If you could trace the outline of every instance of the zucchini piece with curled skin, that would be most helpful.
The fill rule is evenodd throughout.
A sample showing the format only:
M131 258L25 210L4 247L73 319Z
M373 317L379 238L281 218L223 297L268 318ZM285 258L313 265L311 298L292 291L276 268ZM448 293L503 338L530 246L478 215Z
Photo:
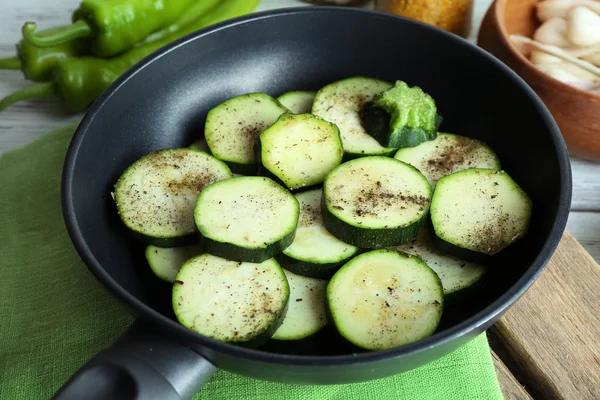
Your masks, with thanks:
M142 157L133 163L119 178L115 186L114 198L119 216L124 225L147 243L160 247L172 247L197 243L198 233L194 221L194 208L196 200L203 189L212 183L232 177L232 173L224 163L202 151L187 148L159 150Z
M316 92L312 91L291 91L283 94L276 99L291 112L295 114L303 114L311 112L312 104L315 98Z
M426 222L432 195L431 187L424 176L415 168L398 160L380 156L370 156L349 161L341 165L328 174L323 185L322 213L325 228L343 242L362 248L370 249L401 245L415 237Z
M532 207L531 199L505 171L490 169L467 169L445 176L438 181L431 204L431 223L436 236L440 241L433 241L436 246L459 257L476 261L488 258L495 255L524 236L528 229Z
M190 259L182 266L173 283L172 296L172 306L178 321L184 326L200 334L217 340L254 348L263 344L274 334L281 325L287 312L290 289L284 272L273 258L260 263L252 263L232 261L208 254L203 254Z
M439 325L444 305L443 287L438 275L421 260L417 257L390 250L381 249L368 252L355 257L338 270L327 285L327 305L334 325L340 334L356 346L369 350L385 350L418 341L433 334Z
M365 77L352 77L328 84L318 91L313 102L311 113L338 126L342 140L346 159L351 159L365 156L378 155L391 156L395 152L394 148L384 147L365 130L361 122L360 113L365 104L379 93L391 87L390 83L382 80Z
M203 191L198 198L195 210L195 220L203 240L203 244L207 253L232 260L259 263L275 256L280 253L291 244L295 236L299 213L299 203L291 193L268 177L235 177L212 184Z
M433 98L417 86L409 87L405 82L397 81L394 86L378 94L366 104L362 111L362 122L365 130L379 142L382 146L396 148L413 147L436 138L436 132L442 121L441 115L437 113L437 109Z

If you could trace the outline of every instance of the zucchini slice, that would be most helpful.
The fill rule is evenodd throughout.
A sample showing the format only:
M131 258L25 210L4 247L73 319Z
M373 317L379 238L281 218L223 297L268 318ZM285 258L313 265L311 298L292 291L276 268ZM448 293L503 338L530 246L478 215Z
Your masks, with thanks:
M425 262L429 267L435 271L440 278L443 286L445 297L469 288L476 284L488 269L483 265L463 260L441 251L433 246L430 230L425 227L418 235L417 237L407 244L390 248L390 249L416 256Z
M290 292L288 282L282 269L274 259L259 263L236 262L208 254L203 254L190 259L182 266L175 279L172 292L172 306L178 321L184 326L202 335L224 342L231 342L250 347L257 347L267 341L279 327L285 317Z
M159 278L167 282L173 282L177 273L183 264L189 259L202 253L202 248L200 245L196 245L168 248L162 248L150 245L146 247L145 255L146 259L153 273Z
M492 149L482 142L468 137L446 133L438 133L435 140L425 142L416 147L399 149L393 157L412 165L421 171L427 178L433 189L441 177L466 169L478 168L495 169L501 169L500 160Z
M374 250L357 256L344 265L332 278L327 287L327 304L334 324L339 333L349 341L359 347L369 350L380 350L392 348L420 340L433 334L439 324L443 310L444 298L442 284L436 273L418 258L390 250Z
M291 245L280 254L275 257L285 269L300 275L315 278L328 279L347 261L358 252L359 248L343 242L330 233L324 226L321 211L322 189L313 189L295 195L300 205L300 214L295 237Z
M395 149L382 146L378 141L367 133L362 124L360 113L364 105L379 93L391 87L390 83L381 80L365 77L353 77L331 83L318 91L313 102L312 113L338 126L347 158L353 158L371 155L380 155L389 156L393 154Z
M141 236L147 243L160 247L172 247L197 242L197 231L194 221L194 206L200 192L207 186L214 182L232 177L230 169L222 162L204 152L188 148L160 150L144 156L131 165L120 177L115 186L114 197L120 218L127 227Z
M322 183L326 175L334 168L341 164L343 156L342 144L337 126L310 114L295 114L285 113L276 122L260 134L258 149L262 172L273 176L290 190L294 190L315 185Z
M415 168L396 159L378 156L369 156L349 161L336 168L326 177L323 187L324 193L322 209L325 228L340 240L358 247L367 248L378 248L401 245L415 237L424 225L429 209L432 193L431 187L422 173Z
M205 189L198 198L195 210L195 220L200 233L204 240L205 252L232 260L257 263L262 262L280 253L292 243L295 235L299 214L299 203L291 193L268 177L237 177L218 182Z
M294 114L301 114L310 113L312 108L312 104L315 98L316 92L312 91L292 91L283 94L277 98L280 103Z
M436 138L436 132L442 120L441 116L437 113L437 109L434 100L420 88L416 86L411 88L405 82L397 81L394 86L378 94L369 102L365 106L362 113L362 121L366 131L376 139L382 146L396 148L413 147Z
M281 114L289 111L275 99L264 93L250 93L231 98L215 107L208 112L205 124L205 136L209 149L214 156L227 163L233 172L243 174L255 173L257 161L254 148L258 135L277 120Z
M201 136L201 138L195 141L187 147L198 150L203 151L209 154L211 154L211 153L205 138Z
M290 292L287 312L282 324L272 337L272 339L281 340L302 340L314 334L323 328L327 323L325 300L326 289L328 281L324 280L305 277L294 274L284 269L284 272L288 281Z
M499 252L525 235L528 228L532 206L530 198L505 171L489 169L468 169L443 177L438 181L431 205L431 219L434 231L438 238L451 245L450 250L454 247L490 256Z

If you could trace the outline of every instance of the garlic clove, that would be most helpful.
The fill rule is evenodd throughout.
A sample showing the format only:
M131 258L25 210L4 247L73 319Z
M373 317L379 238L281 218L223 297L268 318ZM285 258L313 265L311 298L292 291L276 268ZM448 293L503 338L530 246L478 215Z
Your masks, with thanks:
M600 67L600 51L598 51L598 52L587 55L583 57L581 57L585 60L590 62L595 65Z
M551 18L545 22L538 28L534 34L533 39L541 43L564 48L571 46L571 43L567 37L567 32L568 24L566 19L562 18Z
M585 7L575 7L569 12L567 20L567 36L569 41L578 46L589 46L600 42L600 15Z
M531 62L536 65L539 64L554 64L564 62L561 58L553 56L542 51L535 50L531 52L530 59Z
M547 0L536 3L536 13L539 20L543 22L553 18L566 18L573 7L582 6L586 7L595 12L600 14L600 1L595 0Z
M536 66L539 70L553 78L558 80L570 86L577 88L581 90L589 90L597 86L598 81L586 79L578 76L563 68L562 64L551 63L553 64L541 64Z

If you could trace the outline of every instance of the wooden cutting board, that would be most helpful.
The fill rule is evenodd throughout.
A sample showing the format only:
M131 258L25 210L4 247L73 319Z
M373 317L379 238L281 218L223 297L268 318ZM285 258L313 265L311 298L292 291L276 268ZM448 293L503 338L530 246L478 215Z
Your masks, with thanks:
M520 399L559 400L600 400L600 266L569 233L565 233L549 264L532 286L488 332L488 336L499 380L506 400Z

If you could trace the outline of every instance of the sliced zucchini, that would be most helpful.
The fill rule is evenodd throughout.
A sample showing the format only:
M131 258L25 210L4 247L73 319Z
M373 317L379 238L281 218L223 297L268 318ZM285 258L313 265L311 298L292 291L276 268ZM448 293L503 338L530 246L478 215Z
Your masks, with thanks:
M438 181L431 205L431 220L436 236L454 247L490 256L499 252L525 235L528 228L532 206L530 198L505 171L489 169L468 169L443 177Z
M205 189L198 198L195 210L195 220L200 233L204 240L205 252L232 260L258 263L273 257L289 246L294 239L299 215L299 203L291 193L268 177L238 177L221 181Z
M359 248L343 242L330 233L324 226L321 210L322 189L314 189L299 193L295 195L300 205L300 214L295 237L291 245L280 254L276 256L282 267L297 274L314 278L328 279L348 260L358 252Z
M443 286L445 296L447 296L469 288L476 284L486 272L487 268L483 265L467 261L461 259L445 253L434 247L429 229L423 228L417 237L407 244L390 248L390 249L416 256L423 260L429 267L435 271L440 278Z
M203 254L187 260L178 273L174 282L172 293L172 306L178 321L184 326L202 335L224 342L231 342L250 347L257 347L267 341L279 327L285 317L290 291L284 272L276 261L272 259L259 263L236 262L208 254Z
M261 165L261 174L271 175L288 188L293 190L321 184L328 173L342 162L343 154L342 144L337 126L310 114L295 114L285 113L276 122L260 134L258 151Z
M417 86L411 88L405 82L397 81L394 86L378 94L369 102L365 106L362 112L362 122L367 132L375 138L382 146L396 148L413 147L436 138L436 132L441 122L441 116L438 114L434 99Z
M172 282L180 268L187 260L202 253L202 248L200 245L196 245L168 248L162 248L150 245L146 247L145 255L146 259L153 273L159 278L167 282Z
M209 149L214 156L227 163L233 172L243 174L255 173L257 162L254 148L256 140L260 133L276 121L280 115L289 111L275 99L264 93L250 93L231 98L215 107L208 112L205 124L205 136Z
M281 340L299 340L304 339L314 334L324 327L327 323L325 300L326 287L328 282L325 280L310 278L294 274L284 269L285 274L290 288L289 303L286 315L281 325L272 337L272 339Z
M327 289L327 304L334 324L339 333L356 346L369 350L383 350L418 341L433 334L439 324L442 315L444 299L442 283L436 273L417 257L390 250L374 250L355 257L338 270L329 283Z
M401 245L414 238L424 225L429 209L432 191L427 179L415 168L398 160L379 156L370 156L349 161L334 169L326 178L323 186L324 194L322 209L325 228L343 242L364 248L377 248Z
M141 158L134 163L121 175L115 186L114 197L120 218L127 227L141 236L147 243L160 247L172 247L197 242L197 232L194 220L194 206L200 192L207 186L214 182L232 177L232 173L224 163L204 152L187 148L156 151Z
M316 92L312 91L292 91L283 94L277 98L280 103L294 114L299 114L310 113L312 108L312 104L315 98Z
M211 153L205 138L201 136L201 138L195 141L191 144L190 143L189 148L198 150L203 151L209 154L211 154Z
M367 133L362 124L360 113L364 105L379 93L391 87L390 83L381 80L365 77L353 77L331 83L318 91L313 102L312 113L338 126L347 158L353 158L371 155L380 155L389 156L393 154L395 150L383 146L374 138Z
M425 142L416 147L399 149L393 157L414 166L424 174L433 188L441 177L466 169L476 168L501 169L500 160L494 151L481 141L458 135L446 133L438 133L435 140Z

